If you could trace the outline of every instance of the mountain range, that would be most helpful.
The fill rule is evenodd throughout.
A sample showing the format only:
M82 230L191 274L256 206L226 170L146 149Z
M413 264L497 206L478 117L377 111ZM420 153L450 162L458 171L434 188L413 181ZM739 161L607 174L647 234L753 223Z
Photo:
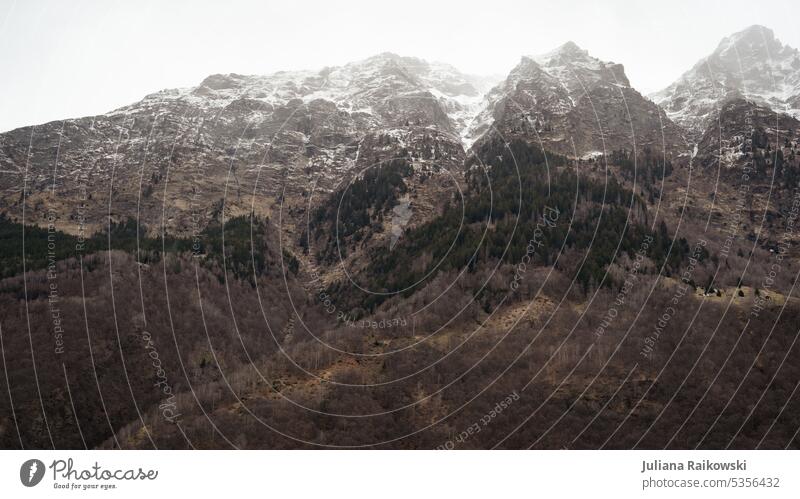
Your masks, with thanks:
M155 189L170 160L183 167L172 170L172 186L179 189L178 197L191 197L183 189L184 165L174 159L190 154L201 174L192 188L204 187L206 201L218 195L216 187L232 179L238 196L256 187L251 177L260 171L259 189L266 189L274 199L279 190L302 195L312 183L315 189L330 191L349 173L406 149L421 161L436 159L446 168L458 168L474 143L497 134L539 142L545 149L574 157L592 157L618 149L639 150L650 148L671 157L687 153L722 112L723 104L739 98L796 119L800 110L800 57L797 50L781 44L767 27L753 26L722 40L718 48L671 85L648 99L632 88L621 64L600 61L570 41L545 55L525 56L504 80L495 85L488 79L464 74L448 65L385 53L358 62L316 71L281 72L266 76L212 75L192 89L162 91L106 115L68 120L19 129L0 135L0 169L27 175L31 201L50 184L59 185L67 203L77 178L85 178L85 183L107 182L112 169L115 175L114 203L121 203L120 212L128 211L140 196ZM2 206L7 210L20 192L18 177L4 175ZM189 230L179 208L167 207L166 226L179 232ZM74 206L60 212L75 217ZM65 219L66 230L76 229Z
M797 50L781 44L767 27L753 26L722 40L719 46L669 87L646 98L632 88L621 64L600 61L570 41L545 55L527 56L500 82L461 73L452 66L386 53L343 66L313 71L281 72L266 76L212 75L192 89L159 91L134 104L100 116L73 119L14 130L0 135L0 169L26 176L32 204L50 186L56 185L64 202L61 225L67 230L76 231L75 183L106 185L114 173L113 193L94 192L93 201L105 209L112 194L111 217L130 213L134 204L147 211L164 203L149 203L139 195L155 193L170 161L180 167L171 169L173 195L187 201L195 191L203 212L212 209L208 204L222 197L220 187L232 181L237 197L228 199L234 211L252 211L241 203L241 196L257 188L276 200L279 193L304 196L312 190L332 191L349 174L404 150L421 162L435 160L445 169L458 169L474 144L498 134L537 142L547 150L573 157L593 157L619 149L638 151L649 148L671 158L689 153L722 113L724 104L738 98L795 119L800 111L800 57ZM6 174L3 178L1 207L6 211L19 202L20 177ZM191 230L181 207L167 202L164 215L167 229L184 233ZM254 210L268 214L273 207L260 195ZM177 159L190 154L194 169Z
M447 64L386 53L341 66L261 75L215 74L191 88L163 90L105 114L28 126L0 134L0 323L8 398L0 398L0 409L14 408L22 423L0 414L0 447L239 447L370 446L437 447L519 388L514 405L466 447L671 447L780 446L794 442L800 409L791 397L800 377L793 341L800 307L792 296L792 271L773 275L774 263L795 269L800 237L794 230L800 181L800 55L760 25L725 37L716 49L665 89L646 97L632 86L621 63L600 60L571 41L540 55L524 55L504 79L466 74Z

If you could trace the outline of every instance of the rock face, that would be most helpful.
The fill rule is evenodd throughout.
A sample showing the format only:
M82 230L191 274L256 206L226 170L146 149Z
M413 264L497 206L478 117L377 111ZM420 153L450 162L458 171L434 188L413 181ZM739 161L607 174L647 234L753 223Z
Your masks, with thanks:
M149 230L185 234L198 231L223 208L231 215L250 213L280 218L293 239L299 236L299 227L314 207L376 165L402 158L411 165L407 196L416 213L433 213L443 184L458 190L468 149L483 142L521 140L567 156L588 157L623 150L673 157L688 153L695 141L702 159L719 157L728 163L743 153L740 138L771 127L763 110L799 114L800 58L798 51L781 44L768 29L755 26L724 39L717 49L671 86L652 97L662 108L632 88L622 65L599 60L571 42L543 55L524 57L505 79L489 91L487 79L464 74L449 65L385 53L357 62L315 71L280 72L265 76L211 75L195 88L159 91L134 104L100 116L72 119L14 130L0 135L0 168L7 173L0 177L0 211L42 225L52 212L59 229L73 232L101 230L108 222L136 216ZM744 107L759 120L749 131L743 129ZM423 180L431 175L447 179L429 184L440 186L426 194ZM794 125L779 118L774 131Z
M663 107L671 119L687 129L693 139L698 139L706 129L719 115L724 104L730 100L745 99L777 112L800 117L800 52L796 49L782 44L768 28L756 25L723 39L714 52L704 58L667 88L650 96L654 101Z
M182 100L204 110L221 109L231 106L264 114L273 114L276 107L307 105L323 102L328 103L329 109L319 109L333 115L334 110L351 115L362 128L381 128L412 125L433 127L452 133L459 132L483 93L485 84L484 79L463 74L451 66L388 53L383 53L364 60L339 67L327 67L318 72L310 71L280 72L264 76L247 76L234 74L210 76L194 89L160 92L147 97L143 102L117 111L113 114L136 112L144 102L155 102L165 100Z
M622 65L598 60L570 41L550 53L539 56L524 57L504 82L492 90L487 96L484 110L477 117L466 136L473 139L498 133L507 139L520 138L540 144L546 149L571 156L589 156L620 149L632 150L647 147L660 151L679 152L685 147L681 139L681 132L659 108L630 86Z
M418 162L435 162L443 171L459 168L464 156L460 135L479 107L485 80L464 75L450 66L386 53L358 62L319 71L281 72L266 76L212 75L195 88L157 92L136 103L101 116L81 118L22 128L0 135L0 169L18 174L2 175L0 209L20 219L24 197L26 223L44 223L47 210L56 214L59 229L74 232L98 230L111 220L137 216L147 226L184 234L194 232L224 205L229 214L254 212L269 216L283 209L294 213L311 199L333 191L350 176L377 162L407 156Z
M797 145L800 140L800 121L786 114L776 113L769 108L744 99L731 99L722 104L719 113L719 118L712 121L698 142L698 157L705 166L718 166L728 169L739 166L751 166L756 173L769 174L772 168L777 168L775 179L780 182L785 175L793 188L798 177L797 172L798 166L796 152ZM767 180L773 179L771 175L761 175Z
M316 71L280 72L265 76L211 75L195 88L159 91L136 103L100 116L72 119L14 130L0 135L0 169L11 173L0 177L0 210L28 223L46 224L49 211L61 231L90 233L106 226L109 221L135 217L152 233L162 230L183 235L200 231L223 207L228 215L252 213L283 219L293 237L314 204L341 190L348 182L376 164L401 158L412 162L410 186L421 185L416 176L446 176L455 194L468 149L477 139L491 140L498 134L507 139L521 138L558 153L579 157L622 149L683 152L680 130L653 104L631 87L621 65L600 61L570 42L545 55L523 58L504 81L489 91L488 79L463 74L451 66L385 53L357 62ZM434 202L412 190L408 193L418 206L435 206Z

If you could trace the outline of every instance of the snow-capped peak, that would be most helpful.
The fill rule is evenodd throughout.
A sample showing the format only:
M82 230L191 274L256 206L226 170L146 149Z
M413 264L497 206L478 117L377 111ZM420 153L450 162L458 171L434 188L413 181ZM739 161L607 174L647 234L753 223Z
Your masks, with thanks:
M194 88L159 92L147 97L140 103L120 109L116 113L131 112L144 104L167 100L182 100L201 109L223 108L241 99L259 102L268 107L280 106L297 99L307 104L317 100L330 101L344 112L374 115L377 125L383 124L383 118L396 112L398 107L417 106L430 107L429 115L436 117L431 125L460 135L475 115L487 86L485 78L466 75L450 65L384 52L363 60L315 71L283 71L265 75L218 74L209 76Z
M776 45L780 46L780 42L776 39L772 30L766 27L759 25L753 25L745 29L722 39L714 53L719 56L724 56L730 53L735 53L742 48L769 48Z
M545 54L529 57L549 74L557 78L573 92L578 91L577 87L583 88L601 81L605 81L624 86L629 86L629 81L625 75L623 65L603 61L590 55L588 50L582 49L575 42L570 41Z
M502 107L501 103L510 99L513 105L519 107L524 102L530 116L542 113L552 116L565 116L576 108L580 100L594 89L601 86L617 89L630 87L622 65L601 60L590 55L588 51L570 41L549 52L538 55L523 56L517 66L511 71L506 79L487 94L483 109L475 118L466 133L467 140L475 140L487 130L497 118L496 108Z
M529 57L542 66L555 65L560 65L579 62L592 64L593 65L601 61L589 56L588 50L582 49L572 41L569 41L551 51L543 54L531 56Z
M724 38L710 55L702 59L670 86L652 95L652 99L663 107L670 118L687 128L695 136L699 135L713 118L718 115L722 104L734 98L744 98L782 113L800 117L800 52L796 49L783 44L776 38L772 30L759 25L754 25Z

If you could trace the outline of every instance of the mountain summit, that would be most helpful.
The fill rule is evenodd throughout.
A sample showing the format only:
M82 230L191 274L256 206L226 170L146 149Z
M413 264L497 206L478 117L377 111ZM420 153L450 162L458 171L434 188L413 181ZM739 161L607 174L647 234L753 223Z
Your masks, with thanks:
M734 99L742 98L778 112L800 117L800 51L781 43L770 29L756 24L723 39L712 53L698 62L669 87L652 95L652 99L664 108L670 118L684 127L696 138L720 112L724 103Z
M487 95L485 107L468 131L468 136L476 139L481 136L489 138L486 132L492 129L507 138L517 137L543 144L546 149L572 156L596 155L616 149L633 149L639 147L674 150L681 148L680 132L656 106L631 87L622 65L597 59L573 42L567 42L549 53L533 56L525 56L504 81Z

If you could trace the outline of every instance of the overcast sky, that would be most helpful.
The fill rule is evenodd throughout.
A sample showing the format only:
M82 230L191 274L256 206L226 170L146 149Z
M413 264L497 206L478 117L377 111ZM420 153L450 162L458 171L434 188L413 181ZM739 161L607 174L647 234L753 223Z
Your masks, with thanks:
M468 73L505 75L519 60L520 55L543 53L571 39L598 58L623 63L632 85L645 94L663 88L715 48L721 38L755 23L769 26L784 43L800 48L800 4L797 0L765 1L711 1L693 0L633 1L586 1L578 0L518 1L495 0L444 2L411 0L348 2L306 0L256 1L234 0L216 1L71 1L0 0L0 131L54 120L102 113L140 99L145 95L163 88L194 86L211 73L261 74L286 69L313 69L345 63L385 51L447 62Z

